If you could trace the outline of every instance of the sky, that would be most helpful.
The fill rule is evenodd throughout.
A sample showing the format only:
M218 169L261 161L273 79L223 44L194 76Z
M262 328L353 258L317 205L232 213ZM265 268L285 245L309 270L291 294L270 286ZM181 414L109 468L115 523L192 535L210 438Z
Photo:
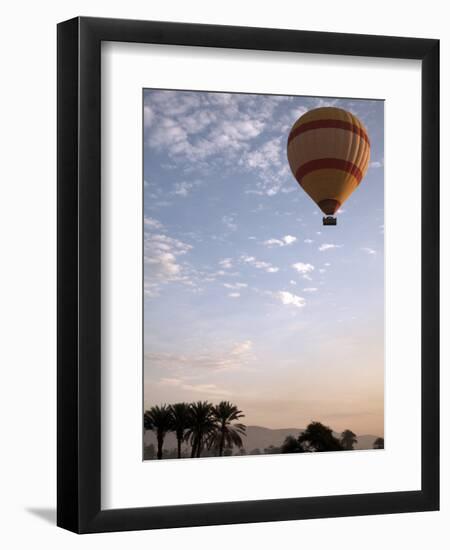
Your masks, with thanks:
M339 431L350 429L359 434L384 435L384 157L384 106L383 101L158 90L143 90L144 146L144 406L182 401L232 401L245 413L244 423L272 428L302 428L315 419ZM322 212L298 185L290 171L285 151L290 127L306 110L331 105L349 110L365 124L371 141L371 161L366 177L338 213L338 226L322 226Z

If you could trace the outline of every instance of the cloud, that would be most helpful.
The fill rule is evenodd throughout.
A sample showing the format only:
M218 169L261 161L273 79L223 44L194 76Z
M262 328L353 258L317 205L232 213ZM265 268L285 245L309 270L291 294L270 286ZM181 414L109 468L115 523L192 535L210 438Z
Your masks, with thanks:
M263 244L269 247L279 246L280 247L288 246L288 245L292 244L297 241L296 237L291 235L287 235L279 239L272 238L263 242Z
M161 229L163 226L159 221L151 217L144 216L144 225L152 229Z
M258 170L266 157L266 162L274 162L280 154L275 143L268 143L261 151L250 145L264 130L268 122L272 122L274 109L288 98L270 98L262 96L221 93L170 91L149 91L145 94L144 119L146 133L145 140L148 147L158 150L164 150L174 163L183 163L184 167L196 165L206 169L215 168L219 165L241 164Z
M221 388L214 384L202 383L204 384L192 384L187 382L182 378L161 378L158 383L158 385L163 386L175 387L183 390L190 391L197 393L202 393L210 395L225 396L231 395L229 391Z
M306 287L308 288L303 288L303 292L315 292L319 289L315 287Z
M368 247L364 247L360 249L369 255L375 255L377 254L376 250L373 249Z
M233 292L228 294L228 296L231 298L238 298L242 295L238 292Z
M226 396L230 396L231 392L227 390L221 388L214 384L184 384L180 387L185 390L209 395Z
M309 244L313 243L314 241L311 239L308 238L304 240L304 243Z
M383 167L383 162L381 161L373 161L369 163L369 168L379 168Z
M232 289L235 290L249 287L247 283L241 283L237 282L239 283L224 283L223 286L228 289Z
M186 197L194 187L194 183L193 183L182 181L183 182L179 182L175 183L173 194L179 196Z
M154 113L149 105L145 105L144 108L144 127L148 128L151 124L155 117Z
M162 286L171 282L182 282L186 284L191 284L189 277L178 260L179 257L188 253L193 247L191 245L161 233L145 233L144 238L144 294L148 297L153 297L158 295Z
M233 347L232 346L231 354L239 356L246 353L250 352L253 347L253 343L251 340L247 339L247 340L241 342L235 343Z
M268 141L258 148L252 150L244 154L239 164L244 164L251 168L256 168L262 170L266 170L281 163L281 153L282 149L281 144L281 136Z
M257 269L262 269L266 271L268 273L275 273L279 271L279 268L274 266L268 262L262 261L257 260L254 256L242 255L240 259L241 259L241 261L254 267Z
M339 248L343 247L342 246L342 245L331 244L329 243L325 243L321 245L320 245L318 249L318 250L322 252L323 251Z
M308 263L298 262L294 264L292 264L292 268L293 268L299 273L303 275L307 274L311 272L315 269L313 265Z
M233 231L237 230L237 225L235 222L235 216L233 215L226 215L222 217L222 222L229 230Z
M233 263L231 258L225 258L219 261L219 265L224 269L230 269L233 267Z
M257 181L249 183L245 192L268 196L296 191L295 181L286 178L289 174L289 168L285 160L285 134L276 122L282 117L282 113L274 114L280 105L291 101L290 97L204 92L170 91L147 90L144 99L145 137L145 146L158 152L162 152L169 157L165 164L181 168L185 173L194 170L204 175L218 172L224 168L231 168L237 172L251 172ZM261 144L261 137L267 128L269 135Z
M165 352L151 352L145 354L145 361L149 362L153 368L160 368L170 372L182 372L186 368L192 368L202 371L221 371L240 368L245 366L254 359L253 352L253 342L249 339L237 341L228 346L223 346L222 349L217 349L213 351L206 350L202 350L196 353L188 354ZM170 375L169 379L176 379Z
M305 306L305 301L303 297L296 295L286 291L280 291L276 293L276 294L280 301L285 305L290 305L294 306L298 308L301 308Z

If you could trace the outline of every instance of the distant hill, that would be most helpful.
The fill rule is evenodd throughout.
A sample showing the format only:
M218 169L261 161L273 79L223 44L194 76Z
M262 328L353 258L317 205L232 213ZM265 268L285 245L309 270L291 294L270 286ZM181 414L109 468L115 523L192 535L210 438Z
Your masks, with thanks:
M244 447L248 454L255 449L260 449L261 453L266 448L272 445L276 447L280 446L288 435L298 436L303 430L299 428L289 428L273 429L257 426L247 426L246 430L247 436L243 438ZM355 449L372 449L373 443L378 436L365 434L367 435L357 435L358 442L355 446ZM177 447L175 434L171 432L165 437L164 448L169 450ZM156 446L156 438L153 432L146 431L144 438L145 446L151 443ZM337 438L341 434L334 434Z

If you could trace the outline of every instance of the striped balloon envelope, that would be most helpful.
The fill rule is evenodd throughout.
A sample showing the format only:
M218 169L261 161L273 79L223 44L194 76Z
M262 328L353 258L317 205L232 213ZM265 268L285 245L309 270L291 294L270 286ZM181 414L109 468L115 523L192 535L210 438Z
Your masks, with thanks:
M370 142L366 129L356 116L345 110L333 107L325 107L311 110L302 115L294 124L288 137L287 154L290 167L298 183L328 217L334 215L361 182L368 168L370 157Z

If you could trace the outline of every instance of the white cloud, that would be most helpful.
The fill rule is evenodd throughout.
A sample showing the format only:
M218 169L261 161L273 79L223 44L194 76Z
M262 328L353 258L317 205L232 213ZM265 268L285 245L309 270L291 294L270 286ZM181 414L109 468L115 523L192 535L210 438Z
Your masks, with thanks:
M290 235L286 235L280 239L270 238L272 239L265 240L263 244L269 247L277 246L282 247L292 244L297 241L297 237Z
M274 266L268 262L258 260L253 256L244 255L240 257L241 261L254 267L257 269L262 269L269 273L275 273L279 271L278 267Z
M314 241L311 239L308 238L304 240L304 243L309 244L313 243Z
M233 292L228 294L228 296L231 298L238 298L242 295L238 292Z
M219 93L199 93L172 91L153 91L146 94L146 103L144 110L147 146L151 148L164 149L175 163L183 163L184 167L194 165L207 169L215 167L219 164L242 164L251 169L259 170L262 162L281 162L277 158L277 138L262 147L262 152L257 148L251 148L252 141L260 135L266 126L267 122L272 121L274 109L287 98L273 99L259 96Z
M240 356L248 353L252 350L253 346L253 342L249 339L244 341L236 343L235 343L231 350L231 355L236 356Z
M373 249L368 247L364 247L360 249L369 255L376 255L377 251Z
M281 144L281 137L275 138L268 141L258 148L248 152L243 157L240 162L240 164L244 164L251 168L255 168L265 170L281 163L281 153L282 149Z
M197 393L202 393L210 395L225 396L231 395L229 391L221 388L214 384L202 383L204 384L192 384L188 382L183 378L161 378L158 383L158 385L163 386L176 387L183 390L190 391Z
M191 245L161 233L156 234L152 233L144 235L144 262L145 266L144 293L147 297L158 296L161 286L170 282L181 282L185 284L192 284L188 275L178 261L178 257L187 254L193 247Z
M286 291L278 291L277 296L282 303L282 304L287 305L291 305L296 307L301 308L305 306L305 301L303 297L296 295Z
M247 283L241 283L237 282L239 283L224 283L223 286L228 289L236 290L249 287Z
M295 286L296 284L297 286L297 282L294 280L290 280L290 282L289 280L290 284Z
M148 216L144 217L144 225L152 229L160 229L163 227L161 223L157 220L151 217L146 217Z
M195 184L183 181L175 183L173 194L178 195L184 197L186 197L194 187L194 185Z
M303 292L315 292L319 289L315 287L305 287L307 288L303 288Z
M230 396L231 392L222 388L221 388L214 384L184 384L180 387L185 390L209 395L226 396Z
M237 229L237 225L235 221L235 216L233 215L226 215L222 217L222 222L229 230L234 231Z
M225 258L219 261L219 265L224 269L231 269L233 266L232 259L230 258Z
M207 350L200 350L196 353L189 354L165 352L153 352L145 354L145 361L147 361L154 367L161 368L174 373L185 371L186 367L196 368L200 371L220 371L240 368L245 366L254 359L253 352L253 342L248 339L240 341L237 341L227 346L222 346L222 350L217 348L213 351ZM175 385L175 376L169 376L166 380L172 380L169 384Z
M325 243L321 245L320 245L318 250L322 252L323 251L339 248L343 247L342 246L342 245L331 244L329 243Z
M300 262L291 265L298 273L305 275L313 271L314 270L314 266L312 264Z
M144 107L144 127L150 127L155 115L150 106L146 105Z
M373 161L369 163L369 168L379 168L383 167L383 162L379 161Z

